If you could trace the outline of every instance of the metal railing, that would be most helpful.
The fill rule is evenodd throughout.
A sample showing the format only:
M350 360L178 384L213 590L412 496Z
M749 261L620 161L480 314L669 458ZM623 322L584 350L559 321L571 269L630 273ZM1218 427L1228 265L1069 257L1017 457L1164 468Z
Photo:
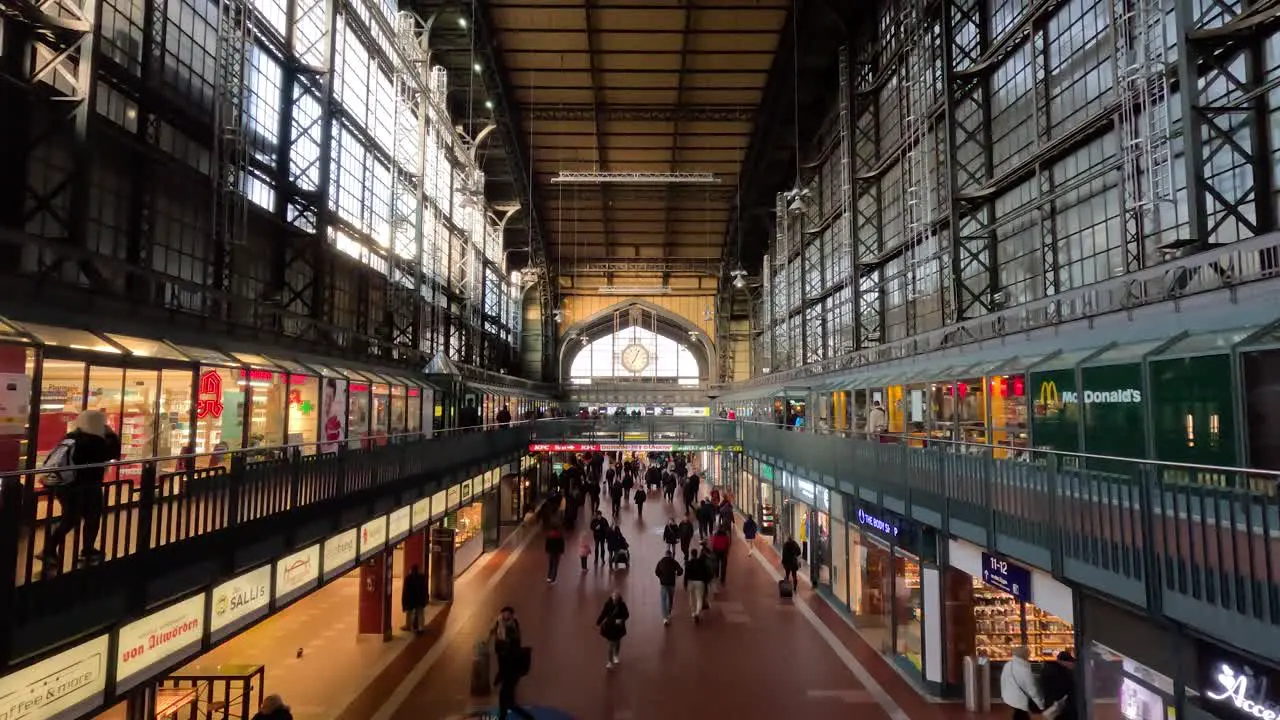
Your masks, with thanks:
M525 447L532 427L527 422L445 431L403 434L337 442L311 443L121 461L104 464L64 468L62 472L101 467L104 481L49 488L44 484L49 472L38 469L0 473L0 572L9 572L17 587L73 572L89 563L109 562L246 523L267 518L428 473L482 463ZM96 532L84 515L99 516ZM88 546L98 551L90 557L83 554Z
M749 454L835 488L854 498L876 496L882 506L1116 597L1202 629L1263 654L1272 655L1280 631L1280 473L1259 469L1210 466L928 439L907 435L799 431L767 423L742 422L743 446ZM1242 616L1259 622L1241 624Z
M537 421L533 430L532 442L577 442L583 444L637 443L642 444L735 444L742 440L736 423L705 417L641 416L602 416L597 418L560 418Z

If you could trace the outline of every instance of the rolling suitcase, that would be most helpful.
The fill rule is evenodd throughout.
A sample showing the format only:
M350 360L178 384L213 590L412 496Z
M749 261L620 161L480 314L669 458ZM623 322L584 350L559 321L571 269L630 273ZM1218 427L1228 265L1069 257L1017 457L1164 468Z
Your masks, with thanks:
M789 599L793 597L794 589L792 584L789 580L783 579L778 582L778 588L781 599Z

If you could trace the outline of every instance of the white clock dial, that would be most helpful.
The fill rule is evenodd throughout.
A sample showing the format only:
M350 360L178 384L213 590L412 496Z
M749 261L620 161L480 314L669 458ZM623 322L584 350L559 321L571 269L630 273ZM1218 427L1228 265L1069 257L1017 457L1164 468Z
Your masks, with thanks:
M648 365L650 361L649 351L643 345L637 344L631 344L623 349L621 355L621 365L628 371L637 374L644 370Z

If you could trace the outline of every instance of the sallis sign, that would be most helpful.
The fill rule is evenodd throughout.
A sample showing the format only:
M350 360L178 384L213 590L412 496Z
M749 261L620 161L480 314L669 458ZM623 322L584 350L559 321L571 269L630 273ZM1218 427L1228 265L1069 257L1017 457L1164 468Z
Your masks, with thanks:
M1133 404L1142 402L1142 394L1141 390L1130 388L1124 389L1094 390L1085 390L1083 394L1083 404L1088 405L1111 404ZM1038 401L1041 406L1050 409L1059 409L1068 404L1075 404L1081 402L1080 394L1074 391L1059 391L1056 382L1049 380L1041 383L1038 393Z
M213 589L213 610L210 622L210 638L212 642L217 642L267 614L270 596L270 585L272 577L272 566L266 565L217 586Z
M1017 599L1024 601L1031 601L1031 574L1029 570L997 556L982 553L982 579L985 583L1005 592Z

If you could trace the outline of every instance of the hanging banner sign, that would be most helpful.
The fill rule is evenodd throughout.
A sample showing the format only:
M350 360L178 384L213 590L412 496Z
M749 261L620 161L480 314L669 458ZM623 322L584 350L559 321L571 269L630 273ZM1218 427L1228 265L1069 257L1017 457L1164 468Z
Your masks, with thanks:
M412 528L415 531L420 529L426 525L431 519L431 509L432 499L429 495L416 502L411 506Z
M412 506L406 505L392 512L388 518L387 541L390 544L394 544L408 535L411 529L412 510Z
M982 578L983 582L1010 595L1019 600L1026 602L1031 602L1031 574L1030 570L1002 558L983 552L982 557Z
M620 451L653 452L742 452L743 448L741 444L715 444L669 443L665 444L639 443L624 443L530 443L528 447L530 452L601 452Z
M7 720L73 720L98 708L104 702L109 648L109 635L104 635L0 678L0 718Z
M327 581L353 566L356 560L358 535L356 528L352 528L326 540L323 545L323 579Z
M203 641L203 628L208 596L202 593L121 627L117 634L116 693L123 693L151 679L152 675L198 652Z
M272 566L266 565L217 586L213 590L213 609L210 621L210 640L216 642L227 637L267 614L269 607Z
M360 529L360 538L359 559L364 560L385 547L387 540L387 516L383 515L362 525Z
M320 575L321 544L315 544L278 560L275 565L276 579L274 594L277 609L291 602L317 586Z

